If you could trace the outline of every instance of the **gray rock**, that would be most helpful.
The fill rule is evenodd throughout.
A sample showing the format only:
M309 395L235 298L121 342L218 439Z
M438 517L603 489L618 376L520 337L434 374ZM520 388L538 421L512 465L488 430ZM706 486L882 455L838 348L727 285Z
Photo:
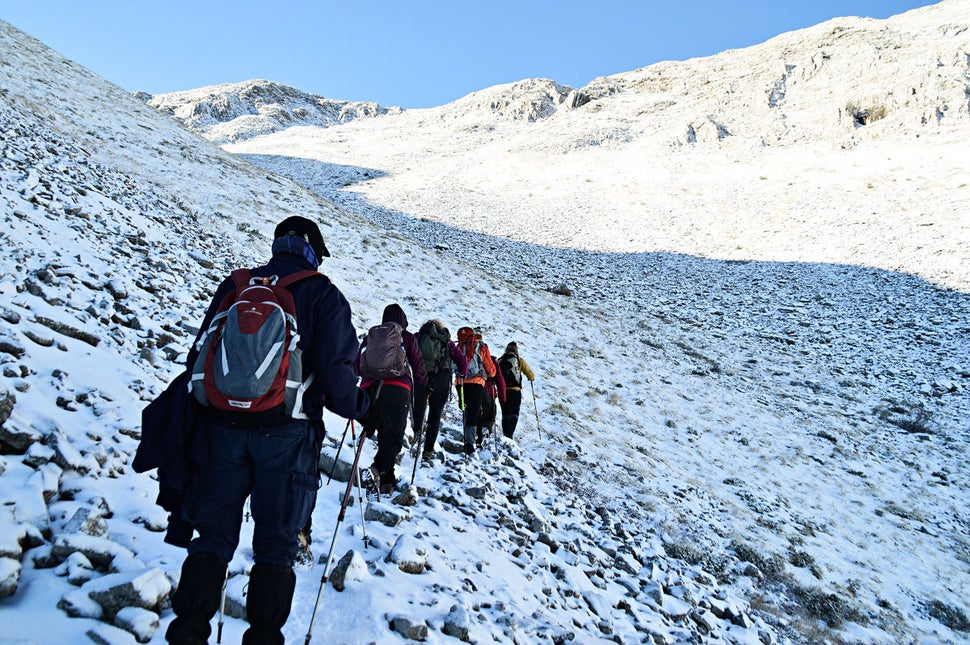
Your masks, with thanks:
M52 555L60 560L65 559L75 552L82 552L97 569L106 570L117 555L135 557L130 550L108 539L80 534L61 534L56 537L52 546Z
M0 558L0 598L12 596L16 592L19 585L20 577L22 566L19 560L5 557Z
M717 617L710 611L700 608L690 611L689 616L697 625L701 633L705 635L716 635L718 631L718 627L719 623Z
M129 297L127 289L123 283L120 280L114 279L106 283L105 287L115 300L123 300Z
M340 453L341 459L335 462L335 454L331 454L327 451L322 451L320 455L318 463L320 471L330 477L332 471L332 478L337 481L345 483L349 481L352 463L343 459L349 453L353 457L351 446L344 446Z
M89 474L96 474L99 470L98 462L89 456L82 455L74 446L65 434L59 430L55 430L45 438L45 443L55 451L52 461L65 470L73 470L82 475Z
M536 532L548 531L548 521L546 520L542 506L530 495L523 495L520 502L521 510L519 514L531 531Z
M28 449L22 461L25 464L33 468L37 468L42 465L51 462L54 457L54 451L50 447L40 443L34 443Z
M124 607L138 607L159 613L166 604L172 587L170 582L161 569L156 568L139 572L110 574L87 583L81 589L104 609L104 614L110 621Z
M402 506L416 506L419 500L419 492L416 486L407 485L404 490L394 495L392 501L395 505Z
M77 533L99 537L106 537L108 533L108 529L107 522L95 511L90 508L83 507L78 509L62 530L63 533Z
M422 621L410 616L396 615L390 621L390 628L401 635L405 638L411 640L423 641L427 639L428 633L428 626Z
M470 642L470 638L471 618L467 608L461 605L453 605L450 610L444 621L442 632L447 635L455 637L464 642Z
M159 614L139 607L126 607L119 610L114 619L113 624L118 627L133 635L139 643L148 643L160 625Z
M6 354L18 360L26 354L26 350L22 345L11 342L5 339L0 341L0 353ZM6 398L6 394L4 398Z
M84 555L79 552L74 552L65 561L56 567L54 573L59 576L66 576L69 583L75 586L81 586L90 580L94 578L96 574L93 567L90 562Z
M5 526L12 526L14 530L6 529L0 532L0 558L11 558L19 561L22 555L23 550L21 541L25 533L23 526L15 522L12 509L0 508L0 521Z
M23 428L16 425L12 422L8 423L0 424L0 445L4 445L8 447L10 452L22 454L34 443L41 442L43 438L42 434L31 427Z
M88 618L99 620L103 617L103 611L100 605L94 601L85 593L81 590L72 590L63 595L57 604L57 608L63 610L70 618Z
M0 428L10 417L10 415L13 411L13 407L18 398L8 392L4 392L2 397L0 395Z
M541 531L536 536L536 541L549 547L551 553L556 553L560 548L560 544L552 535L545 531Z
M367 506L365 512L365 519L368 521L377 521L387 526L392 527L410 519L412 515L407 511L384 503L370 502Z
M631 554L625 553L619 553L614 561L614 568L632 575L638 575L642 566Z
M419 574L427 568L428 552L424 544L415 537L408 534L400 535L391 550L385 558L385 562L393 563L404 573Z
M329 576L329 581L337 591L342 591L345 589L347 582L357 582L363 580L368 574L367 565L362 556L354 550L349 550L336 564Z

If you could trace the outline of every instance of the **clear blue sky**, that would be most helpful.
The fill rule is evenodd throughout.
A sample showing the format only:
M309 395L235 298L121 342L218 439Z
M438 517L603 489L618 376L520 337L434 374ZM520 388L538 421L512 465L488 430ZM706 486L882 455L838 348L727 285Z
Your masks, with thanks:
M477 90L534 76L581 88L595 77L633 70L663 60L681 60L760 43L783 32L810 26L837 16L853 15L883 18L914 8L934 4L932 0L433 0L274 0L1 0L0 17L125 90L161 93L262 77L330 98L415 108L442 105Z

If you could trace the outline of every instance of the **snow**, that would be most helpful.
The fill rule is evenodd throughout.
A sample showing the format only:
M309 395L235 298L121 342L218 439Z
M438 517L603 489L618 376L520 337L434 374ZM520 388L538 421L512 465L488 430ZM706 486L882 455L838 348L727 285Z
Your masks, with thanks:
M517 437L467 460L452 454L418 469L409 503L385 502L402 520L391 527L349 508L335 544L335 561L354 551L347 588L324 587L313 642L401 642L390 623L428 626L427 642L446 642L466 630L473 642L639 642L649 633L657 642L967 642L970 607L967 440L970 409L970 184L970 105L966 100L970 2L947 0L885 21L841 19L713 57L664 63L570 88L542 78L489 88L437 109L403 110L325 105L293 126L283 117L320 99L272 84L255 122L243 107L196 126L222 150L175 121L196 100L238 106L265 82L227 85L150 98L161 113L0 22L5 65L0 68L0 243L0 404L14 399L0 441L26 444L0 457L0 550L23 554L15 593L0 600L0 641L61 643L134 640L100 621L101 609L81 590L150 571L148 595L177 582L184 552L164 543L153 475L130 471L142 409L176 373L215 285L229 269L265 260L274 223L291 213L315 217L333 254L322 267L350 300L359 331L376 322L387 302L399 301L415 326L429 318L481 326L493 349L514 339L539 378L525 393ZM305 638L345 485L323 486L314 513L314 566L300 570L286 640ZM140 638L162 643L172 610L163 610L156 629L149 613L126 612ZM230 589L240 589L252 565L249 521L230 569ZM102 538L63 532L80 509L108 523ZM72 544L92 563L91 580L75 555L64 569L54 553ZM439 443L446 449L461 420L451 401ZM226 615L224 641L240 641L246 622ZM332 455L345 421L326 416ZM426 561L420 574L401 571L398 562ZM858 125L860 107L885 117ZM16 573L5 556L0 581ZM69 618L63 605L91 618ZM398 467L410 477L411 456ZM550 293L563 284L574 296Z

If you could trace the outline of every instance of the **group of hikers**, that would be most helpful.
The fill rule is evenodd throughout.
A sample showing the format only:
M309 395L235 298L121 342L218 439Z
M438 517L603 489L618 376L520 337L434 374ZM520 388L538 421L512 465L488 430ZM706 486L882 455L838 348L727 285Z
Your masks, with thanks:
M207 643L231 559L238 545L246 500L254 523L251 569L246 604L248 627L242 640L244 644L284 643L282 632L290 611L296 580L293 567L300 545L298 535L308 521L316 501L319 457L324 435L323 410L360 423L364 437L376 432L377 454L367 472L377 490L391 491L397 481L393 467L404 445L409 413L416 437L423 459L433 458L444 408L454 387L462 413L463 449L470 454L483 442L483 431L495 422L497 397L502 409L502 433L511 439L518 421L523 377L534 381L534 374L511 341L500 358L494 360L478 329L461 326L454 341L440 320L428 320L415 335L407 329L408 319L399 304L388 304L381 320L359 343L346 297L317 267L330 254L315 222L294 215L279 222L274 232L271 259L263 266L235 271L218 286L186 361L186 370L143 414L143 434L134 468L158 466L159 503L172 512L166 541L188 548L171 606L175 614L165 634L169 643ZM177 459L158 444L174 441L178 440ZM375 364L397 362L388 372L374 371ZM187 531L172 531L176 522L186 523Z
M462 415L463 447L465 454L472 454L481 446L487 432L493 432L497 414L496 398L501 406L503 436L512 438L517 425L521 402L522 379L534 380L534 374L526 361L518 355L517 342L509 342L501 358L495 359L483 339L481 329L464 326L457 330L457 342L451 339L450 331L439 319L425 321L416 335L409 331L407 315L397 303L391 303L384 308L381 326L395 325L400 336L392 342L399 344L408 368L400 370L400 374L381 380L379 393L375 381L362 368L362 358L366 355L370 333L364 337L354 363L354 368L362 377L361 385L378 403L363 420L363 436L377 435L378 449L373 464L361 473L367 485L385 495L393 491L397 482L394 467L405 441L409 409L416 450L420 450L422 460L433 460L444 408L451 395L452 379Z

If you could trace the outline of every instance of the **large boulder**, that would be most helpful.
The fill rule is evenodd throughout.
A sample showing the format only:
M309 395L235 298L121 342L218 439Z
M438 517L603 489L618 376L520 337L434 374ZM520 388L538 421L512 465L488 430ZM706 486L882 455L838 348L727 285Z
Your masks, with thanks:
M162 570L155 568L138 572L110 574L89 582L80 588L102 608L106 619L110 621L114 619L118 612L127 607L139 607L160 614L168 605L168 598L173 586Z

